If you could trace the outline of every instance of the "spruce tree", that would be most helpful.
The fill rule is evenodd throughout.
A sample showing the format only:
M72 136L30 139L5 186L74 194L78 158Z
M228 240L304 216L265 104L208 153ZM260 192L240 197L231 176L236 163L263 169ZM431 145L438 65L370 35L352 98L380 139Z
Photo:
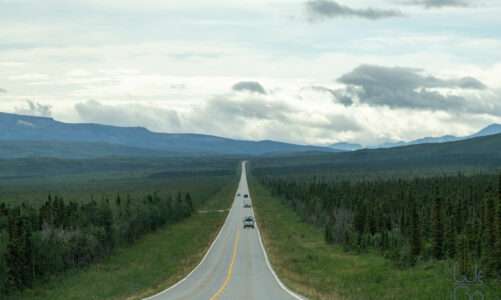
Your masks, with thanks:
M457 254L459 266L459 273L463 275L468 274L471 270L471 258L470 251L468 245L468 239L466 235L463 234L458 237L457 241Z
M499 177L498 195L497 204L496 229L497 229L494 246L495 248L493 252L493 258L492 258L495 266L496 272L498 276L501 276L501 174Z
M456 235L455 228L453 224L453 218L449 218L446 228L445 233L445 242L444 246L445 250L444 256L445 255L449 258L454 258L456 254Z
M22 216L20 210L16 209L13 213L9 215L9 238L7 246L7 251L5 255L5 259L8 271L8 283L11 288L20 289L27 287L31 287L33 279L33 256L31 236L31 227L26 217Z
M442 199L437 195L433 203L432 218L432 254L435 259L442 259L444 256L443 250L444 238L444 229L442 217Z
M483 254L484 258L485 268L487 275L495 275L497 267L496 250L496 245L497 225L498 223L496 219L497 217L496 201L491 189L489 188L485 195L485 211L484 238L485 238Z
M414 258L420 256L422 249L422 245L421 234L419 214L417 208L413 195L410 196L411 214L411 256Z
M194 211L194 207L193 203L192 198L189 192L187 194L186 192L185 201L187 206L190 214Z

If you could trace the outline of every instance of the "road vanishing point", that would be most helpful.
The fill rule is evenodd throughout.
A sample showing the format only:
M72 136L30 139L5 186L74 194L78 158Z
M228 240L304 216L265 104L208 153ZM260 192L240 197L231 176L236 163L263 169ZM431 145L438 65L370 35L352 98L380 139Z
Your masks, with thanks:
M249 191L246 173L246 163L243 161L241 176L231 209L222 228L206 254L198 266L187 276L173 286L159 293L143 300L291 300L306 299L286 289L274 272L270 264L257 226L253 229L243 229L243 221L246 216L254 216L253 208L244 208L245 203L253 204ZM246 199L243 195L250 195Z

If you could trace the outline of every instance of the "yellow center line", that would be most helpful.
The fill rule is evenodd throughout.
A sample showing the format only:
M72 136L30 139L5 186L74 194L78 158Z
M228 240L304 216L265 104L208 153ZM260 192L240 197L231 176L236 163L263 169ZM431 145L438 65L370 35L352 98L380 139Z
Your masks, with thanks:
M228 269L227 275L222 285L218 290L209 300L215 300L219 299L219 298L229 283L231 279L235 262L236 261L238 246L239 238L240 234L240 230L237 230L235 241L233 247L233 252L231 261L229 266Z

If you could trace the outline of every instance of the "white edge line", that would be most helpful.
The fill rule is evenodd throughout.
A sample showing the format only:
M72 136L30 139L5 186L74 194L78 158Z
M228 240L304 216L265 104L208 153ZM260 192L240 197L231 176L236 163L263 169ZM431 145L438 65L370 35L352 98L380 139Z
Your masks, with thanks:
M298 300L305 300L308 298L304 298L293 292L287 288L279 278L272 267L263 243L259 228L256 221L256 230L259 238L260 244L264 254L265 259L267 266L271 272L277 282L281 288L289 294L294 298Z
M265 249L261 234L256 220L255 226L260 244L265 257L266 265L281 288L291 296L296 299L299 300L306 300L308 299L301 296L300 296L289 289L283 283L279 278L275 272L269 260L266 249ZM252 206L252 210L254 216L255 214L254 209ZM248 187L248 189L250 195L250 190ZM251 200L252 202L252 198L251 196ZM248 181L247 184L248 186Z
M141 300L149 300L159 296L166 293L175 288L181 284L189 278L204 262L208 256L214 246L220 237L221 234L223 230L228 222L229 217L234 206L233 204L234 204L236 197L236 193L235 195L231 207L226 217L225 221L223 225L219 231L216 237L200 262L190 273L173 285L166 289L158 293L143 299Z

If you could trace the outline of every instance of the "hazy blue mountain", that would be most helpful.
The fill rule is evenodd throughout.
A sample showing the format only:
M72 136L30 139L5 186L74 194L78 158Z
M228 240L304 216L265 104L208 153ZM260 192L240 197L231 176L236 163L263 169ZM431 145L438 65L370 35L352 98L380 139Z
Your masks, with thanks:
M402 141L391 141L393 142L388 142L381 144L369 146L366 148L371 149L381 149L398 147L407 145L406 144L406 142Z
M432 143L441 143L457 141L462 139L462 138L450 135L444 135L446 136L436 137L427 137L415 140L407 143L407 145L423 144Z
M271 158L261 156L253 159L253 167L256 173L262 172L268 174L272 172L290 174L305 172L314 172L320 170L335 170L341 172L361 172L365 174L372 171L376 172L384 170L404 170L409 174L416 170L433 170L437 172L471 170L477 171L482 170L489 170L498 172L501 165L501 134L497 134L451 142L411 145L399 147L374 149L364 149L357 151L353 151L337 153L317 153L313 155L297 154L292 158L288 156L278 156Z
M258 155L268 153L286 153L310 151L335 152L335 150L327 147L305 146L272 141L251 141L237 140L208 135L194 134L178 134L156 133L141 127L122 127L94 124L72 124L59 122L51 118L28 116L4 113L0 113L0 141L5 141L4 145L14 142L18 142L17 147L23 153L22 142L52 142L53 153L64 151L55 149L56 146L71 148L68 143L87 143L85 147L89 147L88 143L96 143L96 155L103 153L122 155L129 153L144 154L146 149L164 153L193 154L231 154ZM30 146L29 153L33 155L42 155L45 150ZM92 146L89 151L83 155L88 156L92 154ZM110 145L118 145L128 147L124 148L111 147ZM72 151L76 150L74 146L69 152L67 156L71 156ZM81 153L76 153L75 156L80 157Z
M423 144L444 143L458 141L479 137L487 136L492 135L501 134L501 124L492 124L471 135L459 137L451 135L447 135L438 137L426 137L407 142L402 141L390 142L374 146L368 147L372 149L389 148L405 146Z
M331 148L344 151L352 151L359 150L363 148L362 145L358 144L341 142L339 143L337 143L330 145Z
M492 124L474 134L469 136L470 138L477 137L487 136L491 135L500 134L501 132L501 124Z

